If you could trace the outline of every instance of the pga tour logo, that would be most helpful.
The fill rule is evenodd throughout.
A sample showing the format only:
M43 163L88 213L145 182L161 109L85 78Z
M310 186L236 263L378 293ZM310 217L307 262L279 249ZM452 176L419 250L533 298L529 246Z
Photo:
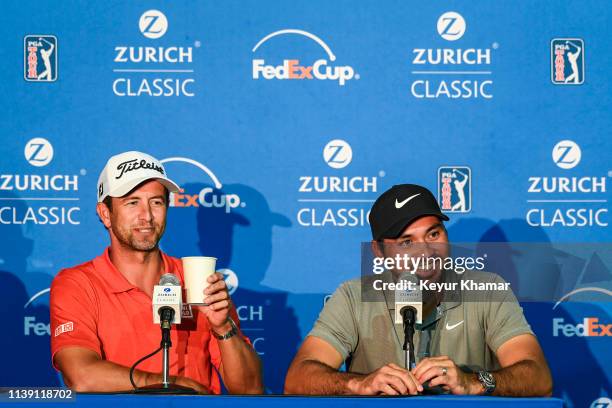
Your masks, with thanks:
M438 201L443 212L447 212L466 213L471 211L471 168L464 166L447 166L438 168Z
M584 83L585 74L584 49L584 40L577 38L556 38L551 41L551 80L553 84L560 85L580 85Z
M58 61L57 54L58 42L56 37L52 35L28 35L24 37L24 80L31 82L53 82L57 80L58 74Z

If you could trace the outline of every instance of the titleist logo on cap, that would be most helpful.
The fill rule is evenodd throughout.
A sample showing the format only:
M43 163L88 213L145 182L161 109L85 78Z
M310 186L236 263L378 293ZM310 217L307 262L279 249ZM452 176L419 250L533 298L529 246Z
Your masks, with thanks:
M159 166L153 162L148 162L144 159L139 161L136 159L131 160L120 163L117 167L117 170L120 171L119 175L114 178L119 179L126 173L137 170L141 169L151 169L157 171L163 175L165 174L163 168Z

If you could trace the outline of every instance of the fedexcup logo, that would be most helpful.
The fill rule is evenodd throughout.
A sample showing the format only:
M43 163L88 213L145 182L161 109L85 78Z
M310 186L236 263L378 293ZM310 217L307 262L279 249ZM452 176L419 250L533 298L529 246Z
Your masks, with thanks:
M459 14L453 11L442 14L439 18L437 24L437 29L440 36L444 39L448 41L455 41L459 39L464 35L466 28L466 24L464 18Z
M237 208L242 208L246 207L247 203L243 201L238 194L226 193L222 191L223 185L215 174L207 167L201 163L190 158L180 157L170 157L159 161L167 167L166 163L171 163L176 162L189 164L199 169L207 175L213 185L204 187L198 192L181 190L179 193L171 193L170 198L170 207L178 207L185 208L192 207L196 208L200 207L209 208L224 208L225 212L229 213Z
M168 26L168 21L165 15L161 11L152 9L145 12L141 16L139 22L139 28L141 32L144 36L148 38L155 39L162 37L166 33Z
M269 34L264 37L252 48L252 52L254 53L271 39L281 36L300 36L308 39L316 43L325 53L328 58L320 58L312 62L305 62L297 58L285 58L279 63L270 63L266 60L262 58L253 59L252 64L252 78L256 80L260 79L269 80L324 80L335 81L340 86L344 86L347 81L361 78L351 65L336 65L336 57L329 46L320 38L314 34L303 30L295 29L283 29Z
M573 168L578 165L581 159L581 150L579 146L574 142L570 140L563 140L556 144L553 149L552 154L553 160L557 166L563 169L569 169Z
M41 167L45 166L50 163L53 158L54 151L52 146L50 142L43 138L34 138L27 142L24 151L24 155L27 161L33 166L37 167Z
M323 151L323 157L326 163L331 167L337 169L343 168L347 166L351 163L352 159L352 149L350 145L345 141L340 139L336 139L327 143Z

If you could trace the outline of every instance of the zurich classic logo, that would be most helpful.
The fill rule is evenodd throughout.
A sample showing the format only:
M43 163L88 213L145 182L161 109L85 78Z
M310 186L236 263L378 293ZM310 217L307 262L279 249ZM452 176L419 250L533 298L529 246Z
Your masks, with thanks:
M229 295L233 295L234 292L238 289L239 281L237 275L233 270L225 268L226 269L220 269L216 271L221 273L226 284Z
M579 146L574 142L570 140L564 140L557 143L554 147L552 151L552 157L555 164L559 167L563 169L569 169L573 168L578 165L581 159L581 150Z
M327 143L323 150L323 157L326 163L331 167L337 169L343 168L347 166L351 163L352 159L352 149L350 145L345 141L340 139L336 139Z
M54 152L53 147L49 141L43 138L34 138L26 143L24 150L24 155L26 160L33 166L37 167L41 167L45 166L50 163L53 158Z
M440 16L437 22L437 30L440 36L444 39L448 41L455 41L460 39L464 35L466 28L466 23L463 17L459 13L450 11L445 13Z
M612 400L606 397L601 397L592 402L592 403L589 408L610 408L612 405Z
M168 28L168 21L165 15L161 11L152 9L147 11L142 14L139 20L139 28L141 32L144 36L148 38L155 39L162 37L166 32Z

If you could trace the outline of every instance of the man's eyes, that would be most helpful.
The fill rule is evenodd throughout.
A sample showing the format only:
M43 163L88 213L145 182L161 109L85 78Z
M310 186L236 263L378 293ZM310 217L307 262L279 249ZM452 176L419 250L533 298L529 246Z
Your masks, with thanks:
M151 204L155 206L163 206L165 205L165 201L162 199L156 199L151 201ZM140 202L137 200L129 200L124 202L124 205L129 206L134 206L138 204Z

